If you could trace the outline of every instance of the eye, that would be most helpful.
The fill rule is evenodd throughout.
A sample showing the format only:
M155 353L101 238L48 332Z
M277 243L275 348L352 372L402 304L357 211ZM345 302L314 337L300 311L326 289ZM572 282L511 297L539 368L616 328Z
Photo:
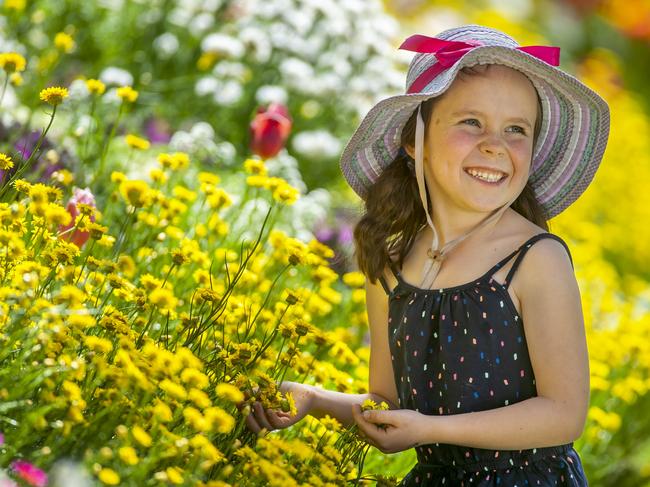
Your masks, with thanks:
M480 123L477 119L473 118L469 119L462 120L461 123L470 125L478 127L480 127Z
M514 125L516 126L509 126L507 130L512 132L517 133L524 135L528 135L524 127L518 126Z

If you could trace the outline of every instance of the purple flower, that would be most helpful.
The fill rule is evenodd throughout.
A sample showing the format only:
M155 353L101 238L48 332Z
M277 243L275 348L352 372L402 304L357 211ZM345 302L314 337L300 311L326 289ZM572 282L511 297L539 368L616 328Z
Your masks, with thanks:
M170 127L166 121L155 118L150 118L145 124L144 132L147 138L154 144L166 144L171 140Z
M27 160L31 155L36 146L38 140L40 136L40 131L33 131L21 137L15 144L15 148L21 155L24 160ZM45 146L45 140L41 147Z
M347 224L341 224L338 237L338 244L345 246L351 244L353 240L353 227Z

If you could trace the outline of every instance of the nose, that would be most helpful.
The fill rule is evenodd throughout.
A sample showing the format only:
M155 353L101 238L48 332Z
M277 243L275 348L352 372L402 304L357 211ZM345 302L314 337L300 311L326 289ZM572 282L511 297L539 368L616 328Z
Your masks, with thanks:
M502 140L497 136L493 135L489 135L481 142L480 146L480 150L483 154L495 157L500 157L505 155L505 148Z

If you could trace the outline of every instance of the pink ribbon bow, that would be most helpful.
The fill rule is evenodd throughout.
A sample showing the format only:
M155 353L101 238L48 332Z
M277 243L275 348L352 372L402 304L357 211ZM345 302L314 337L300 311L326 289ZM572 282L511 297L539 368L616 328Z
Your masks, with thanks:
M406 39L399 48L415 52L435 54L437 62L418 76L408 89L407 94L420 92L433 79L441 72L452 66L464 55L472 49L481 45L479 41L451 41L419 35L413 35ZM525 52L553 66L559 66L560 47L551 46L522 46L515 49Z

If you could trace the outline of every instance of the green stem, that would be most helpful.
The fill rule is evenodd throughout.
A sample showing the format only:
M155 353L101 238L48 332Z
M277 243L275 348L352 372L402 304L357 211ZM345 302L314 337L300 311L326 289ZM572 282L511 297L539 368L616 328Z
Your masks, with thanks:
M104 168L105 160L111 142L114 136L122 114L124 106L124 102L122 102L119 109L118 114L109 136L103 148L102 155L100 161L99 167L92 181L92 185L102 176Z
M56 113L57 105L54 105L52 113L48 124L44 131L41 134L34 149L25 163L21 165L10 179L5 184L0 190L0 198L2 198L7 188L11 188L11 183L20 177L26 170L29 166L32 161L39 152L41 145L53 122Z
M2 93L0 96L0 107L2 104L2 102L5 94L9 79L9 74L7 73L5 73L5 81L3 87Z

